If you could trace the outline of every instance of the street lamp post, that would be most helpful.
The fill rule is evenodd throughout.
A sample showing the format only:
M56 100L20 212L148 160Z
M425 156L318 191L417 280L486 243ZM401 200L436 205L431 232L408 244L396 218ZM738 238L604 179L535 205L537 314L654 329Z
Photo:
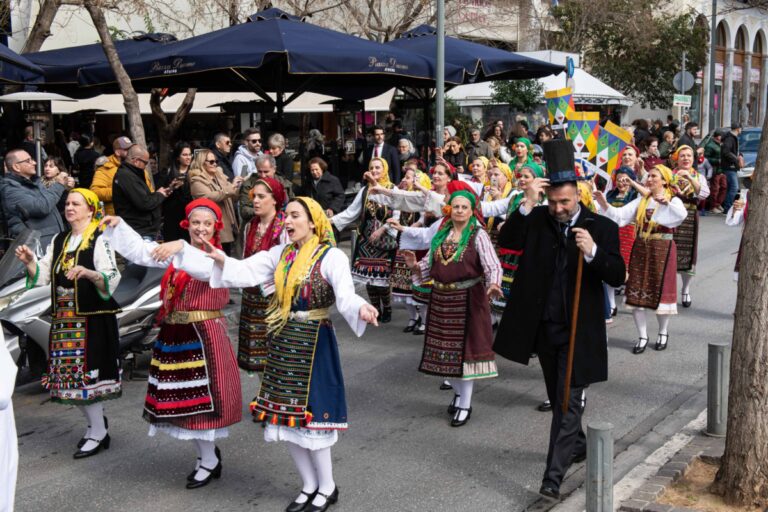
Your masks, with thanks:
M715 118L715 85L716 75L715 71L716 65L716 51L715 51L717 36L717 0L712 0L711 25L709 65L709 93L708 97L709 131L713 131L717 125Z
M436 134L436 147L443 147L444 108L444 102L445 90L444 77L445 71L444 67L445 49L445 5L444 0L437 0L437 53L436 58L437 62L436 69L436 120L435 124Z

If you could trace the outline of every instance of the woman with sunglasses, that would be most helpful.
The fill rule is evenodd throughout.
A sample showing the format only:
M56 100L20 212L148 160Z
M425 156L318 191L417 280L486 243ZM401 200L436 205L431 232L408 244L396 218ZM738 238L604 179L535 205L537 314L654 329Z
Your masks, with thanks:
M212 200L221 209L223 226L220 235L220 241L226 253L230 254L235 238L234 234L238 232L238 226L234 208L233 201L238 195L240 186L243 181L243 176L235 177L231 183L218 165L215 154L210 150L205 150L197 153L189 172L189 179L191 194L194 199L205 198Z

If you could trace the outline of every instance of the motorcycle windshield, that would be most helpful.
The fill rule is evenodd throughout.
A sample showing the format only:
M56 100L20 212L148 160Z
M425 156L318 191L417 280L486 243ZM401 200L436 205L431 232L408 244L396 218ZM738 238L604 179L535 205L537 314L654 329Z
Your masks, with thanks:
M11 282L23 277L24 273L24 266L21 262L15 255L16 248L26 244L36 255L40 256L40 248L39 246L40 232L30 229L25 229L19 235L10 245L0 261L0 287L4 287Z

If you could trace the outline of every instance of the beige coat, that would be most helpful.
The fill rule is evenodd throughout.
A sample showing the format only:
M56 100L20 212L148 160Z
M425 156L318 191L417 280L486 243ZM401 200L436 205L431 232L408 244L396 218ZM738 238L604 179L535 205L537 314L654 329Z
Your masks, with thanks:
M239 231L232 200L238 196L238 188L228 181L226 175L218 167L215 175L199 169L193 169L189 171L189 179L191 194L194 199L204 197L215 202L222 209L222 219L224 226L220 234L221 243L232 243L235 239L233 235Z

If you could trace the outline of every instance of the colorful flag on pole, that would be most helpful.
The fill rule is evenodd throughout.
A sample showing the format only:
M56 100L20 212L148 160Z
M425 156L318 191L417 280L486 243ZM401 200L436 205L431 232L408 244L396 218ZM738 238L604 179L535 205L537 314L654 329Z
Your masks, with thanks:
M562 129L564 124L575 111L573 100L572 88L562 88L562 89L546 91L545 96L550 126L551 124L554 129Z
M593 159L597 152L597 140L598 140L600 112L574 112L568 118L568 129L566 133L568 139L572 141L576 155L581 156L587 154L589 159Z
M600 127L597 145L597 153L595 159L596 166L611 175L617 166L619 153L631 142L632 135L627 131L612 122L608 121L604 127Z

